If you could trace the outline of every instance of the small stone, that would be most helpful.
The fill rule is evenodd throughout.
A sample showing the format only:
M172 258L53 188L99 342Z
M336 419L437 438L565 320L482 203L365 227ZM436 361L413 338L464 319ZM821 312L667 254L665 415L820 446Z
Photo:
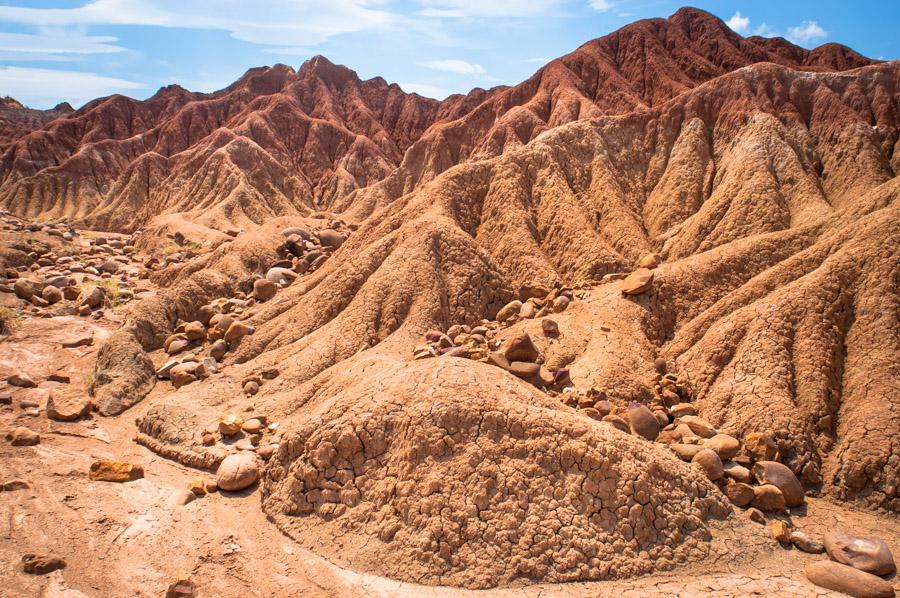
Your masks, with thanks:
M206 327L199 321L193 321L186 324L183 331L188 341L205 341L207 336Z
M102 288L92 285L82 289L79 301L80 306L85 306L92 309L102 306L105 301L105 294Z
M522 362L533 362L539 357L539 353L528 334L521 334L506 341L501 348L500 351L509 362L517 361Z
M752 478L750 470L733 462L727 462L723 464L725 477L744 484L750 484Z
M752 521L756 523L764 525L766 521L765 515L758 509L754 507L750 507L745 513L748 518Z
M29 483L24 480L18 479L13 479L2 483L1 487L3 491L7 491L8 492L12 491L28 489L30 487Z
M63 300L63 295L60 289L52 285L48 285L44 287L41 293L42 299L51 305L59 302Z
M255 331L253 327L241 321L234 321L228 328L224 336L224 340L230 345L239 341L245 336L252 334Z
M66 340L61 343L63 348L76 348L85 346L89 346L93 345L94 339L93 333L89 333L84 335L83 335Z
M774 439L771 434L762 432L756 432L745 435L743 442L743 451L754 461L771 461L775 460L778 452Z
M170 584L166 591L165 598L194 598L195 594L195 585L188 577L180 577Z
M518 315L522 306L522 301L517 300L513 300L501 308L496 315L496 320L500 322L505 322Z
M518 377L531 382L537 382L541 367L539 364L522 361L512 361L510 363L508 371Z
M831 561L817 561L806 566L805 573L808 580L818 586L846 594L855 598L892 598L895 594L892 584L876 576L843 564Z
M661 357L657 357L654 361L654 367L657 372L662 375L666 375L668 368L667 363L665 359Z
M753 467L751 471L754 476L760 484L771 484L778 487L784 497L786 506L790 507L798 506L804 503L804 492L801 484L792 471L786 466L780 463L773 461L758 461Z
M210 347L210 355L219 362L224 358L228 351L228 344L224 340L220 339L214 342Z
M669 445L669 448L680 458L684 461L690 462L696 454L704 449L698 445L694 445L679 443L674 443Z
M825 552L825 548L822 543L816 540L807 534L799 530L796 530L792 532L790 537L791 543L801 551L813 554L817 554Z
M696 409L691 403L677 403L669 408L669 412L672 417L676 419L685 417L686 416L694 416L698 413Z
M638 405L633 407L629 408L628 413L630 425L632 432L648 440L652 441L656 439L660 432L660 426L659 422L651 411L645 405Z
M257 459L252 452L240 452L227 456L219 465L216 476L217 485L222 490L233 492L242 490L252 485L259 479L259 468Z
M780 511L786 508L784 496L777 486L769 484L766 484L754 487L755 496L751 504L755 507L763 511Z
M318 232L318 236L322 246L324 247L339 248L346 239L346 235L332 229L323 229Z
M639 268L627 276L621 283L620 289L624 295L636 295L644 293L650 290L654 278L654 274L652 270L645 268Z
M178 488L170 496L168 502L169 506L173 508L186 505L195 500L198 497L188 489L184 488Z
M711 481L715 481L719 479L723 476L723 467L720 457L712 450L707 448L703 448L697 452L691 460L692 465L700 467Z
M733 482L726 485L724 489L724 493L735 506L741 507L745 507L751 504L755 497L753 487L748 484L740 482Z
M50 555L44 554L27 554L22 557L23 572L31 574L42 575L67 567L64 559Z
M554 313L559 313L563 311L569 306L570 300L567 296L561 295L554 299L551 305L551 311Z
M559 327L557 322L553 320L549 319L544 319L541 324L543 333L548 336L557 336L559 333Z
M694 416L687 416L680 418L679 423L682 424L687 425L693 433L702 438L712 438L716 433L715 428L704 419Z
M891 552L885 541L876 537L866 537L850 535L841 530L836 530L824 535L824 546L830 557L835 561L875 575L885 576L893 574L897 569Z
M90 414L92 407L92 403L89 398L79 393L71 392L61 392L56 389L51 389L47 400L46 411L47 417L58 421L69 422L75 421Z
M109 460L97 460L90 466L89 476L92 481L102 481L122 483L142 478L144 474L142 467L128 463Z
M791 543L791 538L792 528L788 523L782 520L777 519L770 521L769 528L771 536L784 546L789 546Z
M243 422L241 429L245 432L249 434L255 434L260 432L264 427L263 423L257 418L252 418Z
M278 444L271 444L259 448L256 452L261 458L265 460L269 460L278 448Z
M637 265L641 268L653 269L657 267L661 262L661 256L657 253L650 253L641 258Z
M254 281L253 286L253 297L259 301L263 302L268 301L275 297L279 288L278 284L266 278L261 278Z
M244 383L243 388L243 392L248 396L252 396L257 394L260 387L258 382L251 380Z
M5 437L7 441L9 441L12 446L34 446L40 444L40 436L35 432L27 428L20 426L7 433Z
M723 461L732 459L738 452L740 448L740 442L735 438L726 434L717 434L707 439L702 445L715 451Z
M243 421L238 415L230 414L221 418L218 424L218 429L221 435L226 437L235 435L240 431Z
M27 374L23 372L15 372L7 377L6 382L13 386L27 388L32 388L37 386L34 380Z
M631 432L629 424L621 417L613 414L610 414L602 417L601 421L611 425L613 427L629 435Z
M198 363L196 362L184 362L176 365L169 370L168 375L176 389L189 384L198 379L197 375Z
M186 488L196 496L199 497L205 496L207 492L206 487L205 481L200 477L194 477L189 481Z

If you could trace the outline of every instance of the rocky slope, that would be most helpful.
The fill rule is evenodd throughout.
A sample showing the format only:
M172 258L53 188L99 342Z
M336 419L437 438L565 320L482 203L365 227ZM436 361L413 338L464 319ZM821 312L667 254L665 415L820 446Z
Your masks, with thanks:
M198 469L216 469L237 451L259 455L261 508L291 538L344 567L411 582L472 587L627 577L705 561L716 538L750 536L745 518L732 514L738 491L719 469L740 466L741 456L718 450L712 464L693 458L722 434L745 449L764 437L763 453L743 462L780 461L793 491L879 513L900 511L900 398L896 357L900 350L900 229L900 63L874 63L836 45L805 51L778 40L742 39L708 14L684 9L666 20L642 21L584 46L519 86L434 102L396 92L402 118L382 104L359 115L335 98L364 101L383 81L358 82L350 72L315 58L296 74L282 67L257 72L210 98L168 89L143 105L126 133L92 117L112 99L76 113L88 128L71 131L69 139L109 135L57 165L15 180L15 146L6 152L2 201L20 211L81 210L80 190L61 184L83 156L155 165L157 177L137 176L96 201L96 223L127 228L148 223L133 239L140 251L160 252L164 232L177 232L204 249L149 274L160 294L141 301L99 352L91 389L98 404L138 409L136 441L165 457ZM288 108L291 123L322 119L333 129L362 130L338 162L317 168L309 153L288 168L279 161L290 154L268 123L275 105ZM176 114L247 102L214 131L166 136ZM377 174L338 185L358 151L385 165ZM778 487L782 502L764 505L770 522L805 512ZM527 334L534 348L514 356L509 347ZM144 141L169 152L138 153ZM327 87L327 101L302 102ZM766 493L747 483L754 502Z

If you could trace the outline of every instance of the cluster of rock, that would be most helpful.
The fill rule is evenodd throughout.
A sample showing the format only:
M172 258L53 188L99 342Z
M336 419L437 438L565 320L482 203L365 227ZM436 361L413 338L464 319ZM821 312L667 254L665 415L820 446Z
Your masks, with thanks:
M620 286L623 295L641 295L651 290L654 279L654 275L653 270L661 263L662 259L660 255L656 253L652 253L645 256L639 260L637 269L629 273L622 272L610 273L603 276L600 283L604 284L615 281L621 281Z
M281 231L286 240L278 250L283 259L275 267L291 270L297 274L303 274L314 271L320 267L336 249L342 245L349 235L349 228L345 229L345 225L339 221L333 221L328 228L312 232L300 227L289 227Z
M253 308L256 304L272 300L280 290L291 285L300 275L317 269L347 238L347 233L330 228L311 233L300 227L288 227L281 232L286 239L279 249L283 258L271 265L265 274L256 274L246 285L248 292L239 291L232 297L221 297L200 308L194 321L179 322L174 331L164 342L164 351L171 356L156 372L158 379L169 379L177 388L205 378L219 370L220 363L229 351L233 351L244 336L252 334L255 329L244 320L253 315ZM245 380L242 386L247 395L256 394L263 380Z
M463 324L451 325L446 332L431 330L425 333L425 344L415 347L413 355L415 360L437 357L458 357L471 359L499 367L538 387L557 392L569 383L568 369L564 368L551 369L545 366L543 358L529 335L524 333L503 341L496 338L499 331L519 321L529 319L542 319L542 331L546 336L555 337L559 334L558 322L546 316L564 311L575 298L575 292L569 288L563 288L548 292L539 288L523 290L522 295L533 294L524 300L515 300L508 303L499 310L495 320L482 320L480 325L473 327Z
M764 520L761 512L782 512L787 508L799 506L804 502L804 491L795 474L779 460L779 451L774 435L767 432L746 433L742 441L717 429L701 417L691 402L692 394L690 387L679 380L677 374L669 371L665 360L659 359L654 364L658 373L654 399L648 404L618 405L608 400L603 392L592 389L585 393L575 392L565 393L563 401L590 417L626 433L633 434L665 445L681 459L697 466L711 481L715 482L735 506L750 509L751 516Z
M197 320L179 323L172 334L164 340L163 349L171 358L156 370L156 374L159 379L171 381L176 389L219 372L219 365L229 351L233 351L245 336L253 334L254 328L243 319L251 315L249 309L254 304L253 300L240 297L221 298L201 307L197 313Z
M241 452L255 453L264 460L268 460L278 448L281 440L281 430L278 422L269 422L268 417L263 414L250 412L246 418L236 414L229 413L220 417L218 422L208 427L203 433L201 442L205 446L212 446L219 443L223 446L229 446Z
M103 306L131 301L136 293L135 280L146 277L146 271L137 259L136 250L130 239L100 237L75 243L77 233L67 224L44 224L28 223L17 218L6 216L2 218L4 230L23 233L24 237L8 244L8 248L17 266L4 269L0 281L0 292L11 293L21 300L20 311L45 316L74 314L101 317ZM54 250L47 242L34 238L26 238L30 231L63 238L64 243Z

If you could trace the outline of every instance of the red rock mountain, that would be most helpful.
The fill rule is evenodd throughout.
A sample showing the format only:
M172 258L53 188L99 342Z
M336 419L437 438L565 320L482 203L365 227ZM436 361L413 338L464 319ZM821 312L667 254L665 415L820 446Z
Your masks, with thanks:
M68 216L94 227L129 230L162 213L187 212L206 224L259 222L268 216L343 206L349 194L390 176L389 194L394 198L471 156L489 157L529 142L541 132L573 120L646 110L716 77L754 63L771 62L802 70L844 70L873 62L835 43L808 51L782 40L742 39L716 17L694 9L681 9L670 18L641 21L586 44L570 54L549 63L528 80L512 88L479 89L438 102L407 93L379 78L361 82L354 72L317 56L295 71L283 65L250 70L230 87L212 94L191 93L177 86L166 87L144 102L117 95L95 100L76 112L18 139L0 157L0 204L22 215Z
M4 149L13 142L33 131L41 128L49 122L61 116L67 115L75 110L66 102L61 103L49 110L39 110L27 108L15 99L7 96L0 99L0 150Z

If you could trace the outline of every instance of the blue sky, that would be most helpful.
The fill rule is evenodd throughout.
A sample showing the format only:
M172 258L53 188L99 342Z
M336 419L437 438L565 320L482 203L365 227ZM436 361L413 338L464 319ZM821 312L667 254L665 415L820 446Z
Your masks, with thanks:
M0 0L0 95L11 95L31 107L48 108L65 99L77 107L96 97L117 92L144 99L163 86L174 82L192 90L210 92L228 85L250 67L282 62L296 67L316 53L355 69L363 78L380 76L410 91L437 98L478 87L519 83L547 61L637 19L670 15L682 4L661 0L29 0ZM807 48L831 41L843 43L873 58L900 59L900 0L868 1L746 0L691 3L722 18L743 35L783 36Z

